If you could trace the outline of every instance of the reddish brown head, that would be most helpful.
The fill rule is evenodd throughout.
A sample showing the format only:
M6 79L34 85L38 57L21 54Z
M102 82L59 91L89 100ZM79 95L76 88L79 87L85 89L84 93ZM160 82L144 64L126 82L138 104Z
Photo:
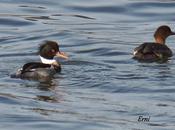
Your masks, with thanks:
M156 31L154 34L154 37L156 41L156 43L165 44L166 38L171 35L175 35L175 32L172 32L169 26L163 25L164 26L160 26Z

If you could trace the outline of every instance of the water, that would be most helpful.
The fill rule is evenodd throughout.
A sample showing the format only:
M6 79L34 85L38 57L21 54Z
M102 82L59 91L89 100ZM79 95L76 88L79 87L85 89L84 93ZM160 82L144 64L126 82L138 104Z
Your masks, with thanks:
M175 95L174 97L175 90L174 86L175 82L175 58L173 57L166 63L140 63L132 59L132 52L135 47L145 41L153 41L153 33L157 27L164 24L168 25L175 31L174 21L175 3L173 0L149 0L151 1L127 0L61 0L0 0L0 89L1 87L0 95L0 130L17 130L21 129L30 130L51 130L55 129L66 130L144 130L171 130L175 128L175 113L174 109ZM16 79L12 79L8 76L27 62L40 60L36 54L38 46L44 40L52 40L59 41L62 51L67 52L70 57L68 61L62 61L63 68L61 74L57 74L52 81L44 83ZM167 43L170 48L175 52L174 36L168 38ZM139 115L151 119L147 122L138 122Z

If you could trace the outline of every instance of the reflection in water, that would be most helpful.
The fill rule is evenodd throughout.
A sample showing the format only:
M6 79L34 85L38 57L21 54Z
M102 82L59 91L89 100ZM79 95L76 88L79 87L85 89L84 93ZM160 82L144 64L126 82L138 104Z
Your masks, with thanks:
M35 95L38 97L35 99L42 101L55 103L54 102L56 103L57 101L57 103L63 101L63 99L62 95L63 95L62 91L59 91L59 86L57 81L57 83L53 80L49 80L51 81L44 82L40 82L37 86L37 88L41 90L42 91L47 91L52 93L48 95ZM55 90L56 89L58 90Z
M51 79L53 80L49 80L44 82L34 81L27 80L23 81L22 79L23 84L22 86L29 88L27 89L38 89L33 98L34 99L38 101L41 101L53 103L58 103L64 100L63 99L64 92L59 88L59 84L57 80L56 82L55 79ZM19 79L17 80L22 80L20 79ZM29 91L31 90L27 90Z
M32 108L28 110L31 110L42 115L50 115L52 113L53 114L54 113L58 113L60 111L56 110L52 110L39 108Z
M53 97L49 96L37 95L37 100L49 102L58 102L58 98L57 100L56 97L51 96Z
M152 70L153 73L152 74L153 74L151 78L155 78L160 80L161 78L161 81L166 79L167 78L172 78L173 76L172 69L169 65L171 64L166 63L160 64L156 63L152 64L151 63L145 64L145 63L141 65L137 65L139 66L138 70L141 71L147 71ZM151 75L151 74L150 72L148 76Z
M51 80L48 80L44 82L39 82L37 86L38 89L45 91L49 91L54 90L57 85L58 88L58 83L55 83L53 79L49 79Z

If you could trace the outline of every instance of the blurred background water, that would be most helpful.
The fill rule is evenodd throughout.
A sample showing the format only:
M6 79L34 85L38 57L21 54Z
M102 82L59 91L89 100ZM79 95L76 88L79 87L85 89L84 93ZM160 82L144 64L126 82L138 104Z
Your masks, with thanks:
M1 0L0 3L0 97L0 130L17 130L21 129L30 130L51 130L55 129L64 130L153 130L171 130L175 128L175 57L173 57L166 63L140 63L132 59L132 52L134 48L145 41L153 41L153 34L157 27L161 25L168 25L175 31L175 0L71 0ZM27 62L40 60L36 54L38 47L43 40L52 40L59 41L62 51L67 52L70 57L68 61L62 61L63 68L61 74L57 74L52 81L44 83L16 79L12 79L8 76ZM175 52L174 36L168 38L167 43L170 48ZM139 116L150 117L150 122L138 122Z

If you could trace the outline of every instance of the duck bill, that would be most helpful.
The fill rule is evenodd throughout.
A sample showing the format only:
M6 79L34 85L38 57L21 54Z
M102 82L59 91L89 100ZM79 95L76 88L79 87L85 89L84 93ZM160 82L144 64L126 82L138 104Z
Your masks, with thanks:
M56 53L56 56L64 59L68 59L68 57L64 52L60 52L60 51Z
M172 32L171 35L175 35L175 32Z

